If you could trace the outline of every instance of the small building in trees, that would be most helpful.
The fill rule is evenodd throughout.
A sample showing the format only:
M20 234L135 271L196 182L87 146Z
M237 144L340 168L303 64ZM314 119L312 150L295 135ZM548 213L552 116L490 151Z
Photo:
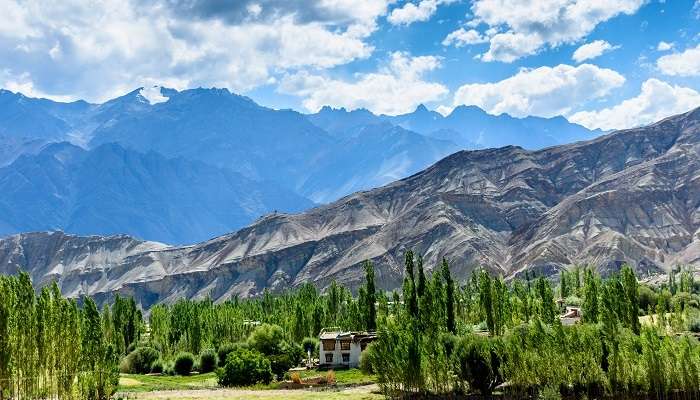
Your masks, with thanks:
M375 332L343 332L338 330L328 329L323 329L320 334L319 339L319 367L323 368L354 367L358 367L361 353L365 350L366 346L377 338Z
M561 324L566 326L573 325L580 322L582 317L582 312L580 307L567 306L565 312L560 317Z

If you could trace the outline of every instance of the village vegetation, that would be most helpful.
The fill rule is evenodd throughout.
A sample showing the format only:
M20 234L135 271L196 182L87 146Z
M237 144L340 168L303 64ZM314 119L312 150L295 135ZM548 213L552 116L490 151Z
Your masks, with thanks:
M700 347L695 335L700 329L699 288L690 269L670 273L667 283L642 285L629 266L604 279L588 268L571 268L552 280L526 274L507 282L478 268L464 284L455 283L446 260L428 271L420 257L409 251L405 256L405 278L401 290L386 292L376 289L373 264L365 263L365 281L356 294L334 282L321 294L310 283L280 294L265 293L254 299L234 299L215 305L211 300L181 300L171 305L159 304L149 310L147 319L132 298L118 297L100 310L92 299L64 299L54 283L36 293L28 274L0 277L0 399L58 398L63 399L100 399L153 390L240 387L259 389L296 389L376 383L381 393L389 397L447 395L502 396L516 398L585 398L608 397L698 398L700 391ZM333 368L319 369L326 359L318 334L332 326L338 338L351 337L363 338L359 369L341 370L343 360L333 359Z

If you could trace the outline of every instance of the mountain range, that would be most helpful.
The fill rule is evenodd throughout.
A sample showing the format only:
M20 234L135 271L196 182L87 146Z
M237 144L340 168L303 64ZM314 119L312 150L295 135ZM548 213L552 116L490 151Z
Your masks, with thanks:
M516 146L455 152L417 174L368 191L362 191L298 214L278 213L264 217L241 230L190 246L170 246L123 236L77 236L56 232L18 234L0 240L0 273L14 273L21 269L29 271L36 283L57 280L66 295L89 294L104 302L116 293L132 295L146 308L160 301L171 302L181 297L224 299L234 296L256 296L266 289L278 291L310 281L322 289L335 280L353 289L363 281L362 261L368 259L375 263L377 286L388 290L401 286L404 252L410 248L423 255L429 272L443 257L450 260L454 277L465 280L474 269L481 266L494 274L513 277L526 270L549 276L572 265L590 265L605 275L627 262L641 275L651 275L681 264L700 263L700 108L644 127L614 132L595 139L533 151Z
M490 115L475 107L459 107L446 117L420 106L412 113L396 116L376 115L366 110L322 109L317 113L305 115L291 110L273 110L225 89L194 89L181 91L156 87L141 88L100 104L79 101L65 103L33 98L0 89L0 219L0 235L35 230L59 230L80 234L128 234L142 239L177 244L190 244L244 227L263 215L277 211L292 212L330 202L356 191L374 188L416 173L442 158L457 151L509 143L534 148L591 138L599 134L559 118L516 118ZM74 147L53 146L64 141Z

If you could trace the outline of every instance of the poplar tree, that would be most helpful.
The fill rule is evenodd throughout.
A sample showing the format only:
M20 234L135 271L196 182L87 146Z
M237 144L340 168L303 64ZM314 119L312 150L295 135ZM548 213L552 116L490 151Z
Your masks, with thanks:
M375 280L374 265L369 261L365 261L364 265L366 282L365 284L367 305L365 326L368 331L376 331L376 318L377 314L376 309L376 297Z
M446 327L449 332L454 334L456 333L455 312L454 308L455 306L455 287L453 279L452 279L447 260L443 257L442 264L442 276L445 283L445 287L446 323Z

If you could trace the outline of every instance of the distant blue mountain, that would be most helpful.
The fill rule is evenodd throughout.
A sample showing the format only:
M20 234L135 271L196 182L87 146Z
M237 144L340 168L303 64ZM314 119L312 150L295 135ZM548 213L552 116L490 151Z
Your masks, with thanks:
M381 186L385 184L411 175L422 170L436 161L461 149L451 141L434 139L393 125L387 122L381 122L376 124L361 125L353 128L354 134L340 136L340 141L318 158L315 168L300 190L316 202L325 203L341 197L346 194Z
M589 130L582 126L571 123L562 117L546 118L535 117L517 118L504 114L492 115L475 106L458 106L449 115L444 116L437 112L428 110L424 105L419 105L414 112L395 116L376 115L365 109L348 111L343 108L337 109L324 107L317 113L308 115L309 121L341 138L352 134L365 125L386 122L423 135L432 138L451 141L462 149L470 149L496 147L514 145L529 149L536 149L594 138L604 132Z
M142 238L176 244L193 243L246 226L260 216L274 211L297 212L313 206L311 202L292 192L264 182L254 182L232 171L181 158L168 159L154 152L144 154L123 148L116 144L105 144L88 151L67 142L50 144L37 154L22 156L0 171L0 235L28 231L59 229L80 234L116 234L127 233Z
M350 111L325 107L315 114L306 115L290 110L273 110L225 89L195 89L180 91L159 87L138 89L99 105L83 102L61 103L0 90L0 168L0 233L60 228L76 233L126 233L149 239L181 244L204 239L245 225L261 214L274 210L297 211L317 203L328 203L352 192L374 188L416 173L457 150L514 144L531 149L590 138L598 134L560 118L515 118L505 115L493 116L476 107L457 107L448 117L420 106L414 112L398 116L376 115L365 109ZM48 143L71 142L51 145L42 150Z

